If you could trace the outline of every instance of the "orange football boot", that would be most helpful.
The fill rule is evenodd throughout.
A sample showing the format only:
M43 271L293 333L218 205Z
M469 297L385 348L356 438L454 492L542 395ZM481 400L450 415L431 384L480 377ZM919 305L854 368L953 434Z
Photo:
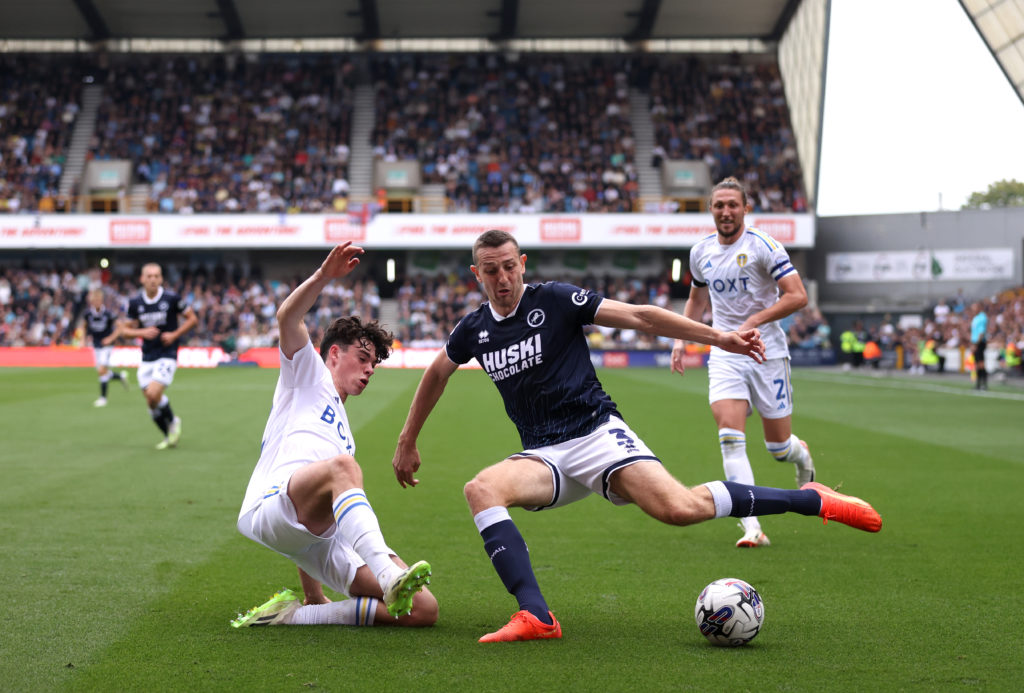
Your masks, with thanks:
M550 611L548 612L553 622L551 625L545 624L525 609L514 614L509 622L497 631L480 637L479 642L504 642L528 640L561 638L562 634L560 624Z
M882 519L877 511L867 502L859 498L843 494L816 482L812 482L802 485L800 490L813 490L821 497L821 508L818 515L823 518L826 524L831 519L858 529L870 532L879 532L882 525Z

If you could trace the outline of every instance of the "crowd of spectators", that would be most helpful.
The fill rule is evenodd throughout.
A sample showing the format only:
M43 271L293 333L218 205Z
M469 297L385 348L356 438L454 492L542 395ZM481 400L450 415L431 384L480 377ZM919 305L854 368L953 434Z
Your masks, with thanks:
M386 55L372 62L376 101L376 122L372 137L375 157L384 161L413 160L421 163L424 182L443 184L451 212L630 212L639 196L630 116L628 60L618 57L523 54L512 56L493 54Z
M746 62L738 59L713 61L695 57L656 64L649 71L650 116L655 124L656 141L655 164L662 158L705 161L714 182L732 174L742 180L750 193L755 212L803 212L808 209L787 103L778 66L776 62Z
M68 268L56 268L43 271L5 268L0 271L0 346L35 346L84 345L86 341L80 320L88 290L96 288L103 289L108 307L122 318L129 298L139 292L138 277L115 275L97 270L78 271ZM194 346L220 346L227 354L237 354L254 347L271 347L277 344L276 308L279 303L301 282L302 278L264 280L260 277L232 276L221 268L201 269L178 272L168 271L166 285L175 288L196 312L199 319L197 326L186 337L186 344ZM372 318L380 317L380 297L375 283L368 279L357 279L344 285L332 285L325 290L306 320L315 340L333 319L341 315L356 314Z
M129 297L140 291L135 276L57 268L42 270L0 268L0 346L83 345L85 336L79 321L88 289L104 288L109 308L121 315ZM220 346L227 354L237 354L254 347L272 347L277 345L276 307L302 281L301 277L264 279L259 271L247 277L220 267L167 272L167 284L179 291L200 317L198 326L185 338L191 346ZM905 367L918 371L920 352L928 342L935 350L970 350L970 321L978 308L989 316L988 344L1002 354L1009 344L1019 352L1024 349L1024 288L1015 288L992 297L967 300L961 295L941 302L917 324L900 325L888 314L878 321L856 322L853 328L861 342L875 342L884 354L903 350ZM462 316L480 306L483 296L472 274L441 274L404 279L396 290L393 323L387 325L402 347L439 348ZM381 319L382 303L378 286L369 277L326 288L307 320L314 341L335 317L351 314ZM649 303L672 309L667 277L579 276L573 282L611 298L628 303ZM783 320L792 350L840 349L828 321L816 307L810 306ZM672 341L640 333L591 326L586 333L593 349L670 349ZM545 277L530 275L528 281L545 281Z
M851 329L859 344L876 343L884 355L902 351L904 367L916 374L948 370L945 365L948 355L955 354L970 368L972 346L971 337L971 321L980 309L988 315L987 343L989 351L998 358L1005 373L1023 374L1019 365L1006 367L1004 362L1007 348L1020 354L1024 347L1024 286L1003 291L993 296L968 299L962 291L952 297L939 300L930 312L911 324L902 325L887 313L880 321L864 320L856 321ZM934 364L921 357L926 353L932 353Z
M49 57L29 60L7 54L0 56L0 212L16 213L24 211L58 212L60 178L64 167L70 135L80 108L81 77L77 66Z
M153 207L161 212L315 212L345 208L348 189L347 173L353 85L352 64L343 55L176 56L118 56L105 71L104 92L90 149L92 158L132 160L136 180L150 184Z
M433 53L429 54L202 54L180 55L104 54L85 56L4 56L0 76L0 211L62 211L66 205L56 194L85 79L104 87L88 152L89 158L130 161L132 181L149 185L152 212L343 212L348 208L353 90L362 79L373 85L375 121L369 144L377 161L417 161L425 184L443 185L450 212L627 212L639 209L638 165L647 167L666 157L707 161L714 179L733 174L742 176L754 194L756 211L805 211L797 157L777 65L724 56L716 58L567 54ZM658 139L654 161L637 162L632 120L637 118L651 118ZM631 113L630 88L650 94L650 113Z

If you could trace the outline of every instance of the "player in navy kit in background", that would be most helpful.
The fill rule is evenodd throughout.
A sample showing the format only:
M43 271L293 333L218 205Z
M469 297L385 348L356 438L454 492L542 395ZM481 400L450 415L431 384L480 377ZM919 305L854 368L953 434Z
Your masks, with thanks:
M83 314L82 319L93 349L95 364L99 379L101 397L94 402L95 407L106 407L109 381L118 379L127 390L127 375L126 371L114 372L109 369L113 347L111 346L120 334L115 314L104 305L104 295L102 289L92 289L88 295L88 307Z
M198 320L194 310L175 293L164 288L161 267L154 262L143 266L140 278L143 290L129 300L126 323L121 327L121 336L142 339L142 358L137 377L154 421L165 437L156 447L162 449L177 446L181 433L181 420L172 411L165 389L171 385L177 365L177 354L180 338L197 324Z
M526 286L523 281L526 259L512 235L494 229L483 234L474 242L472 270L489 301L462 319L421 379L400 437L393 462L396 477L403 487L420 483L414 476L422 463L415 441L457 367L475 357L499 389L507 412L519 431L524 449L481 471L465 486L464 493L492 564L508 591L516 597L520 608L507 625L480 638L481 643L561 637L561 627L548 607L535 578L525 542L509 515L508 507L538 510L560 507L596 492L617 505L634 503L652 517L672 525L688 525L718 517L777 514L789 511L836 520L867 531L879 531L882 519L868 503L812 483L797 491L716 481L689 489L674 478L620 416L615 404L603 390L592 365L583 325L594 324L701 342L763 362L764 346L757 329L724 332L655 306L624 304L569 284L554 282Z

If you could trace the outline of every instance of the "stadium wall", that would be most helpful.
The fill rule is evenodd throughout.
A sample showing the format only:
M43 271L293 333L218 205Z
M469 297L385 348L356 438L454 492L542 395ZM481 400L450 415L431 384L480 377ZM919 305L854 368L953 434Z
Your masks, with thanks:
M905 214L818 218L815 249L808 254L808 275L818 280L819 302L825 310L866 308L879 312L929 309L939 299L955 296L961 289L965 297L988 296L1024 283L1022 256L1024 249L1024 209L1013 208Z

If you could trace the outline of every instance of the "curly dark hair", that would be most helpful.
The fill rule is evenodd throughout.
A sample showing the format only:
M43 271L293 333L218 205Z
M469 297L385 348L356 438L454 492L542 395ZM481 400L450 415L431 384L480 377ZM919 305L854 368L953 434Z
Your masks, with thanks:
M369 343L373 345L375 350L375 366L386 359L390 354L394 337L392 333L386 330L375 320L364 323L356 316L337 318L327 329L324 334L319 349L320 357L325 360L330 349L335 344L345 347L355 344Z

